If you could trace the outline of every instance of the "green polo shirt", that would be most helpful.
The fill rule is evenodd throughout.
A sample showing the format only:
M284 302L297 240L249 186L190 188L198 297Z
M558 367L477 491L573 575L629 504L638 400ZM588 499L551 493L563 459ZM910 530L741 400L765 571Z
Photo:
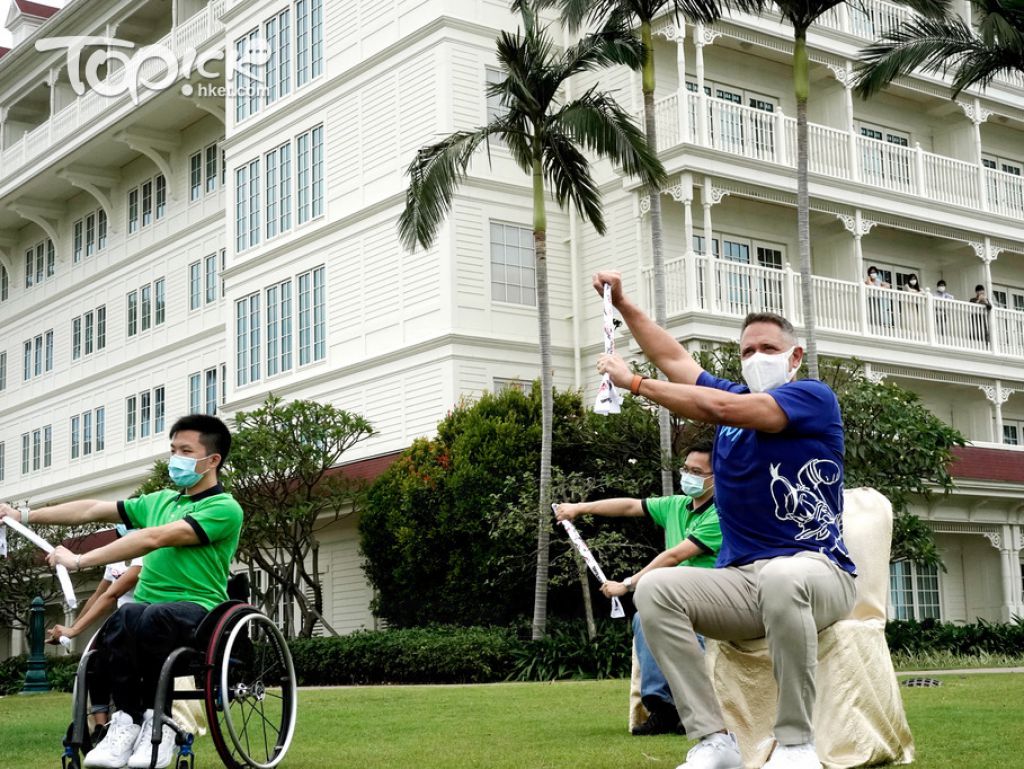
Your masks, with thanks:
M125 524L132 528L156 527L183 520L193 528L199 540L197 545L160 548L148 554L135 591L135 601L147 603L190 602L198 604L209 610L228 599L226 587L229 576L229 566L237 549L243 517L242 509L232 496L218 485L192 497L168 489L118 502L118 510Z
M673 496L650 498L642 501L643 510L654 522L665 530L665 550L670 549L688 539L700 548L700 553L682 562L678 565L713 568L722 543L722 538L717 511L713 497L696 510L692 509L693 500L690 496L677 495Z

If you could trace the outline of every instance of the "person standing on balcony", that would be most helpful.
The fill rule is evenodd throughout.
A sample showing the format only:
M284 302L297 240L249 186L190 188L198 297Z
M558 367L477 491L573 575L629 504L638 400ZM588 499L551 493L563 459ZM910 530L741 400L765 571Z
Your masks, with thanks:
M892 326L892 308L890 303L878 296L870 296L868 301L869 311L869 318L871 326ZM890 284L883 280L876 266L870 266L867 273L867 277L864 281L866 285L876 288L891 288Z
M902 289L902 290L913 293L924 294L923 288L920 285L917 274L913 273L908 276L907 280Z
M724 541L714 569L677 568L653 570L640 583L634 597L646 639L672 690L688 735L698 739L680 769L740 769L743 765L736 738L726 731L724 717L707 672L697 633L719 640L747 640L766 636L778 687L775 745L764 769L819 769L812 724L818 632L850 614L855 595L855 568L842 538L842 497L844 470L844 434L838 401L832 389L819 380L793 381L804 355L789 321L773 313L748 314L741 330L740 351L745 385L717 378L707 373L677 341L624 296L619 272L601 272L593 277L594 288L602 295L604 283L611 285L613 302L644 353L668 378L668 382L636 375L618 355L600 355L597 371L609 373L614 384L663 405L682 417L717 425L714 446L715 497Z
M953 300L955 297L951 292L947 291L947 283L941 279L936 283L936 298Z
M939 338L939 341L945 341L949 330L949 322L947 310L938 306L935 308L936 320L936 327ZM941 278L936 285L936 291L935 295L936 299L952 300L955 299L954 295L947 291L946 282Z
M610 581L601 587L607 597L620 597L634 590L642 577L655 568L682 566L714 568L722 537L713 497L712 444L705 441L693 445L687 453L680 479L682 495L644 499L615 498L583 503L563 503L556 506L556 520L571 520L580 515L648 517L664 530L665 549L640 571L620 582ZM643 736L682 732L681 724L669 685L646 643L638 613L633 616L634 644L639 665L641 701L649 714L648 720L633 729L632 735Z
M972 321L972 337L977 341L983 341L986 345L990 343L989 320L989 316L992 310L992 304L987 298L987 293L983 285L979 284L975 286L975 295L967 301L973 304L979 304L984 306L986 310L985 314L979 313L974 314Z

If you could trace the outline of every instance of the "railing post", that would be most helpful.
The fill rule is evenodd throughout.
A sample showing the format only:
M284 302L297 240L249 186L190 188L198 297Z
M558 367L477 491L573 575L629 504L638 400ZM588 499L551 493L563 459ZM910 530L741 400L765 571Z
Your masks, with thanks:
M709 112L710 108L708 96L702 90L698 95L698 125L699 135L698 137L700 146L710 147L709 136L710 138L710 116Z
M859 162L858 152L857 135L851 126L848 133L849 139L848 149L851 180L861 182L861 165Z
M716 260L711 250L713 247L709 240L705 238L706 249L705 258L705 287L707 308L710 313L717 313L719 304L718 301L718 278L716 268Z
M869 323L868 322L866 286L863 282L858 282L858 311L860 331L864 337L868 337L870 333Z
M697 273L695 256L691 248L687 248L684 258L684 278L685 282L684 295L686 304L685 309L691 311L695 311L700 309L697 287Z
M928 344L932 346L936 346L938 342L937 337L935 299L929 288L926 292L926 327Z
M925 179L925 173L923 151L919 142L915 142L915 164L917 179L917 194L922 197L926 196L927 185Z
M985 316L985 322L988 326L991 349L994 355L1000 355L1002 350L1002 346L1000 338L1000 324L996 322L995 310L987 310Z
M795 305L794 280L794 273L789 262L786 262L784 266L783 281L783 316L789 318L797 318ZM812 292L813 290L813 279L812 281Z
M788 137L786 131L786 120L784 114L780 108L776 114L776 129L775 156L775 161L781 165L785 166L789 164L788 155Z
M689 106L687 98L688 94L684 86L677 91L677 108L678 122L680 129L679 144L686 143L690 141L688 108Z

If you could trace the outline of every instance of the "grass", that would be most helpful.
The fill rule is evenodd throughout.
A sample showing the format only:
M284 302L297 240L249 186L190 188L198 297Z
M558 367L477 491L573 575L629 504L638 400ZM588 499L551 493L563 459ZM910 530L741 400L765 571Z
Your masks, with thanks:
M672 769L683 760L687 743L679 737L633 738L626 731L626 681L603 681L434 687L378 687L302 690L296 739L284 765L285 769L314 769L337 766L373 769ZM1024 681L1022 674L942 676L942 688L903 689L909 720L917 742L917 769L949 769L1024 766L1024 730L1020 729L1020 691ZM60 740L67 722L68 694L0 697L0 765L22 769L52 769L59 764ZM208 737L197 743L197 765L205 768L219 766Z
M891 655L896 671L977 669L986 668L1024 667L1024 656L1016 655L992 654L985 652L969 655L958 655L948 652L930 652L911 655L903 652L896 652Z

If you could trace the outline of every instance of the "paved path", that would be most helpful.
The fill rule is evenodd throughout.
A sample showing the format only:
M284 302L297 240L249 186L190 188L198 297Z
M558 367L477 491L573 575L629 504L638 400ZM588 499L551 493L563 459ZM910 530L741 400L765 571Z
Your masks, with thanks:
M904 671L897 671L897 676L930 677L940 675L964 675L983 674L1006 673L1024 673L1024 667L1003 667L999 668L972 668L966 669L944 670Z

